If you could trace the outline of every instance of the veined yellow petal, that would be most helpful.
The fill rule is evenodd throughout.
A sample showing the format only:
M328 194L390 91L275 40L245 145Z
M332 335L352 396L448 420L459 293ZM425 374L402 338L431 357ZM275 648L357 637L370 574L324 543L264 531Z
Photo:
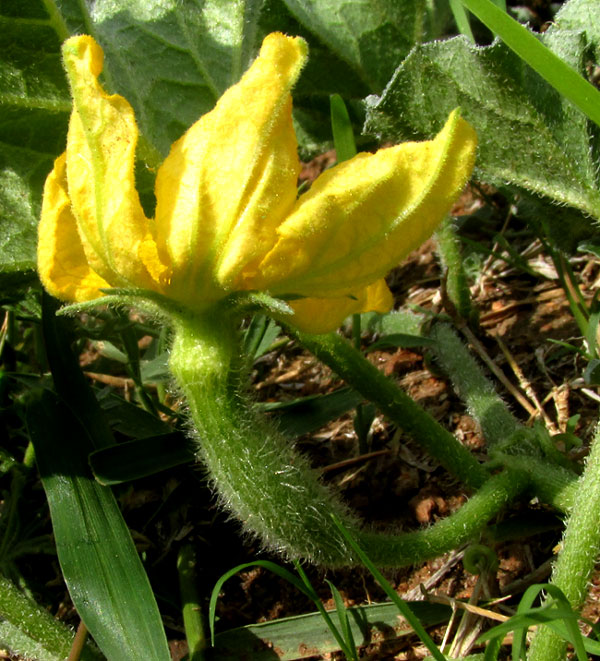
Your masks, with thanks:
M380 279L365 288L352 297L348 296L336 298L308 298L300 299L289 302L290 306L294 309L294 316L285 319L304 332L315 333L324 333L332 331L339 327L344 319L352 314L363 312L376 312L385 313L389 311L393 304L393 297L384 280Z
M299 199L292 213L277 230L279 240L260 265L258 273L247 281L246 288L267 289L273 293L294 293L309 296L341 296L366 285L382 276L431 235L459 195L473 168L477 141L474 129L455 110L438 136L431 141L406 143L379 151L375 154L360 154L322 174L307 193Z
M165 268L159 263L157 249L153 249L152 224L144 215L135 186L134 173L135 154L138 132L133 110L128 102L119 95L108 96L96 80L102 69L103 53L97 43L89 36L77 36L66 41L63 47L63 57L71 88L74 104L67 140L67 171L68 191L86 255L91 268L112 285L161 290L156 274L164 274ZM150 271L145 265L149 261Z
M265 38L259 56L238 83L225 92L214 109L194 124L180 140L175 143L158 173L156 185L157 206L156 221L162 259L174 265L169 294L186 302L207 302L222 295L222 289L236 289L239 272L261 259L276 241L275 230L295 204L297 177L300 169L295 134L292 126L290 89L296 80L305 61L307 49L304 40L273 33Z
M100 297L102 293L98 289L110 287L108 283L91 269L87 261L77 229L66 187L66 155L62 154L55 162L54 168L45 182L42 209L38 232L38 271L43 285L49 293L60 299L72 302L80 302Z

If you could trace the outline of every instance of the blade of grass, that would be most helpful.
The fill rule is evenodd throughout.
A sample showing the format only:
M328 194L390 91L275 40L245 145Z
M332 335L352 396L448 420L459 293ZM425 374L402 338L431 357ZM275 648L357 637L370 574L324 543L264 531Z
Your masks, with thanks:
M462 0L449 0L450 7L459 32L469 38L471 42L475 41L470 24L468 15L461 1Z
M261 567L274 573L293 585L306 596L313 601L328 628L333 635L339 647L347 656L351 655L342 637L333 622L329 614L324 608L322 603L299 563L295 562L295 566L300 575L300 579L284 568L270 561L257 560L253 562L238 565L221 576L215 585L211 594L208 613L209 626L211 637L211 643L214 647L215 636L214 629L217 598L224 583L235 574L249 567Z
M340 593L336 586L330 581L326 579L332 593L336 607L336 612L338 616L343 637L347 644L347 646L351 653L351 659L358 661L358 657L356 651L356 645L349 620L348 610L345 605Z
M294 661L319 654L323 656L338 651L339 647L333 638L320 613L317 611L303 615L287 617L272 621L249 625L220 632L215 637L214 657L222 661L238 661L244 658L254 661L272 661L276 658L280 661ZM414 635L413 630L399 617L397 608L393 603L388 602L379 604L351 607L347 609L354 639L362 646L384 640L389 643ZM448 622L452 612L449 606L425 602L411 602L411 608L427 626L435 626Z
M49 390L32 398L27 411L27 423L50 508L60 565L73 601L86 626L108 658L167 661L170 657L162 622L149 581L112 492L95 482L88 465L88 455L94 450L114 444L111 432L92 390L88 385L70 348L71 335L67 320L55 316L56 301L44 294L42 322L48 360L59 396Z
M53 392L45 391L30 401L27 411L27 424L34 447L42 481L48 499L60 565L73 602L86 626L105 655L110 659L123 659L145 661L169 661L170 655L161 619L148 579L115 499L110 489L95 482L87 465L87 456L92 447L88 434L66 404Z
M330 103L331 123L334 143L338 163L353 158L357 152L352 126L346 106L342 98L339 94L333 94L330 98Z
M438 661L445 661L445 657L439 650L418 619L405 601L401 599L386 579L373 564L367 555L357 543L349 532L332 513L332 518L336 526L356 553L362 562L396 606L402 615L412 627L417 635L432 655Z
M196 565L196 557L192 544L185 544L180 550L177 560L177 566L182 604L184 627L189 650L189 656L188 661L204 661L206 657L205 651L208 646L203 619L200 596L196 587L197 582Z
M228 571L219 578L212 591L209 603L208 614L208 618L211 641L211 645L214 646L215 636L215 626L216 604L222 587L227 580L239 572L251 567L261 567L274 573L293 585L304 594L310 598L312 598L301 580L293 574L284 568L270 561L257 560L253 562L241 564Z
M569 100L591 120L600 127L600 92L589 82L540 42L537 37L489 0L461 0L466 7L510 48L561 94Z

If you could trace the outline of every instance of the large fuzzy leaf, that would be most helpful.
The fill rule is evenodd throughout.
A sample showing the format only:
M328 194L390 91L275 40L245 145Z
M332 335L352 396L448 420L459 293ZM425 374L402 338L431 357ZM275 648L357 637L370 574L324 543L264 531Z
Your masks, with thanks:
M529 203L539 198L571 208L558 214L550 213L560 219L549 231L561 245L570 248L593 231L587 217L600 219L600 193L598 189L597 164L593 148L595 136L584 116L500 42L484 48L475 46L463 37L418 46L398 69L382 96L369 99L366 129L392 140L428 137L443 123L445 115L452 108L460 106L463 114L477 129L480 142L476 167L479 179L502 186L510 185L525 195ZM544 35L544 41L554 52L578 70L584 71L587 38L585 32L563 29L559 24Z

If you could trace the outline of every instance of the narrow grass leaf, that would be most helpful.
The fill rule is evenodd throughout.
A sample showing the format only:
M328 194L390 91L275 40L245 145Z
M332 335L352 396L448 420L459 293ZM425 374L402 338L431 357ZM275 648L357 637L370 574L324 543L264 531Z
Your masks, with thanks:
M331 123L336 154L338 163L348 160L355 156L357 152L352 125L349 116L346 106L342 98L339 94L335 94L330 97L330 103Z
M280 661L292 661L305 658L314 658L315 654L326 655L340 650L320 612L290 617L228 630L217 634L215 640L214 656L221 661L238 661L244 657L254 661L272 661L276 658ZM390 643L415 634L413 630L399 617L396 605L388 602L347 608L349 622L354 639L361 646L384 641ZM451 614L450 608L444 605L424 602L414 602L409 605L413 611L426 626L435 626L448 621Z
M361 403L365 399L358 393L348 387L344 387L325 395L313 395L288 402L268 403L259 407L264 411L273 413L277 420L278 429L285 435L294 438L319 428Z
M475 41L470 24L468 15L461 1L462 0L449 0L450 7L456 23L459 32L469 38L473 42Z
M236 574L248 568L255 567L260 567L268 570L279 576L293 585L308 597L312 599L314 591L308 590L302 581L296 576L284 568L271 561L259 560L253 562L241 564L228 571L219 578L212 591L209 603L208 616L209 626L211 638L211 643L214 647L215 635L214 629L215 625L216 604L222 587L227 580Z
M342 597L336 586L330 581L326 579L332 593L336 607L336 611L340 624L342 635L351 654L351 658L357 661L358 659L356 652L356 645L349 620L348 610L345 605Z
M299 562L295 559L294 564L308 593L317 607L320 614L336 640L341 650L347 658L354 659L356 655L354 649L349 647L344 637L335 625L330 615L325 609L322 603Z
M89 462L95 477L100 484L107 485L115 485L149 476L179 465L194 461L195 454L187 438L180 432L171 432L162 435L130 441L91 453L89 457Z
M500 639L514 630L512 650L512 659L519 659L524 658L527 632L530 627L543 624L550 627L560 636L571 643L575 649L578 659L585 661L587 657L586 651L593 654L600 654L600 643L591 639L583 637L578 627L576 614L560 589L551 584L536 584L529 587L524 594L518 606L516 614L507 621L494 627L480 636L477 642L483 642L487 640ZM553 601L535 609L532 605L542 591L549 593L552 597Z
M438 661L445 661L445 657L439 650L418 619L412 611L407 602L401 599L386 579L373 564L367 555L357 543L349 532L334 515L332 515L333 521L360 559L396 606L402 615L413 628L415 632L434 658Z
M34 447L42 481L48 499L61 569L74 604L91 634L109 660L169 661L170 657L161 618L147 577L116 501L110 489L95 482L87 464L87 457L92 445L86 430L64 402L52 392L44 391L30 402L27 412L27 424Z
M184 627L189 650L188 661L205 661L205 651L208 646L205 629L202 605L202 599L198 589L198 576L196 570L196 555L192 544L185 544L181 549L178 555L177 561Z
M589 309L589 315L586 336L586 342L590 356L595 357L597 352L597 337L598 327L600 320L600 303L596 297Z
M275 341L281 332L279 326L270 318L262 314L255 314L252 318L249 325L244 334L243 342L244 348L244 354L248 356L253 361L266 353Z

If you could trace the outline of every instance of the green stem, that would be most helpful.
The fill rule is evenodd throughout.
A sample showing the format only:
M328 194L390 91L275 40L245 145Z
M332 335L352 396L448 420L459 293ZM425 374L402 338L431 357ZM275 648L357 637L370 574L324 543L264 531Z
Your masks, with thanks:
M460 396L467 405L470 413L480 425L488 446L492 447L515 433L520 426L470 353L451 327L446 324L436 324L432 329L430 336L436 341L435 353L443 369L451 378L453 384Z
M598 511L600 511L600 430L597 430L584 473L580 479L572 510L567 522L559 554L553 572L551 582L563 591L574 610L579 610L582 606L588 591L588 583L600 550L600 529L598 525ZM547 627L541 626L532 643L529 656L530 661L560 661L566 658L566 642Z
M446 217L436 232L436 236L438 244L438 252L443 266L445 270L446 280L445 286L447 295L457 314L464 320L469 321L474 317L474 310L471 304L471 297L465 272L463 266L460 241L456 234L454 223L451 218Z
M505 471L490 478L457 512L426 529L399 535L391 541L386 551L400 566L415 563L424 559L436 557L458 547L467 542L476 538L477 534L491 518L498 514L502 508L516 498L528 483L526 474L515 471ZM380 543L378 534L366 532L359 539L360 543L367 555L373 559L380 553L378 546Z
M337 334L317 335L305 334L288 327L287 332L292 335L318 358L332 369L352 387L370 401L376 404L382 412L426 449L442 466L468 486L476 488L482 485L489 477L487 472L458 440L417 404L410 397L359 353L345 340Z
M531 489L541 502L550 505L563 512L568 512L572 507L579 488L579 476L563 467L547 461L525 454L518 455L498 454L498 462L509 471L517 471L527 474Z
M306 558L323 565L341 565L351 563L354 559L349 548L331 520L330 512L334 511L355 532L359 524L350 518L344 508L319 481L308 464L265 418L254 412L250 403L242 394L243 368L234 321L215 314L211 316L182 318L175 323L175 335L170 357L170 368L187 400L191 417L196 427L199 453L206 466L224 506L236 515L248 533L258 536L267 546L293 557Z
M199 594L197 588L196 558L194 549L191 544L186 544L181 549L177 558L177 566L182 606L184 626L189 650L189 661L205 661L205 651L209 644L206 634Z
M515 497L525 484L519 473L501 474L489 479L479 492L458 512L427 530L401 536L362 532L358 522L341 502L322 484L307 462L267 419L254 411L251 402L243 394L245 378L238 337L233 320L223 313L214 310L203 316L182 316L174 321L175 334L170 359L170 368L188 402L191 417L197 428L198 451L225 506L237 516L249 534L259 537L264 544L292 558L306 559L322 565L335 566L354 564L358 559L331 519L333 513L364 547L377 565L395 567L420 561L456 547L475 534L505 504ZM333 335L318 337L317 345L330 347L318 353L340 350L343 358L352 358L363 371L368 364L368 378L377 381L376 392L390 382L342 339ZM448 462L457 468L462 457L471 466L470 483L483 483L487 474L459 443L460 452ZM387 394L386 408L394 410L398 389L394 387ZM353 377L353 381L366 380L365 374ZM352 364L346 364L345 372L352 372ZM448 456L453 454L442 448L441 453ZM434 422L426 415L423 420Z

